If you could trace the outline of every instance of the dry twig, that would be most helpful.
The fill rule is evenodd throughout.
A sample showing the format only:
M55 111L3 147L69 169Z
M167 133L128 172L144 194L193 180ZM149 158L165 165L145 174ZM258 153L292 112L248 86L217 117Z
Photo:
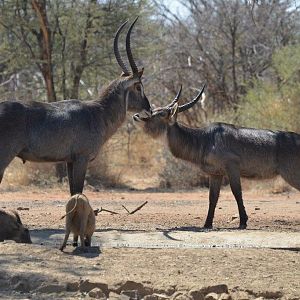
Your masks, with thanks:
M128 213L129 214L134 214L135 213L143 207L149 202L147 201L144 202L144 203L132 211L130 212L123 204L122 206Z

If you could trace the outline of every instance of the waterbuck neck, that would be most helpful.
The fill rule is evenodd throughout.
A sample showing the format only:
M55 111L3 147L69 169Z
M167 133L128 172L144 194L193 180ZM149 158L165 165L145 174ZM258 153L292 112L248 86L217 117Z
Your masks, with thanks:
M171 152L174 156L183 160L195 163L201 162L205 149L207 142L208 142L204 131L198 128L190 128L176 122L174 125L168 127L167 136L168 145Z
M117 130L123 123L126 118L127 109L126 96L126 92L121 81L116 80L112 82L109 86L102 91L100 93L99 99L92 102L94 107L94 117L96 120L97 125L97 129L102 138L103 143L109 139Z

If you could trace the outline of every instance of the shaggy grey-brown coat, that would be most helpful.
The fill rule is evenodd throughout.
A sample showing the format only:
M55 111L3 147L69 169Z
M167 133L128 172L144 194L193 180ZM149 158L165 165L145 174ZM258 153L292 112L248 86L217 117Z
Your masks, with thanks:
M281 176L292 186L300 191L300 135L293 132L275 131L241 127L224 123L214 123L201 128L191 128L177 122L177 113L189 108L199 100L203 91L203 88L196 98L185 105L179 106L177 102L180 94L176 95L177 100L165 107L155 109L151 116L143 116L136 114L133 119L143 125L145 132L155 138L164 137L171 152L174 156L197 165L204 173L210 177L209 194L209 208L204 228L212 228L214 214L219 195L223 177L228 177L232 192L236 200L239 212L241 229L246 228L248 218L243 202L240 177L261 179L266 178L271 178L277 175Z
M70 194L82 193L88 163L95 158L103 144L112 136L125 120L127 111L132 111L136 112L145 110L149 114L151 110L149 102L144 93L141 79L143 70L138 71L134 64L132 75L126 69L120 77L112 82L101 91L99 98L93 101L83 102L79 100L67 100L49 103L34 102L22 103L14 101L0 102L0 134L1 138L0 149L0 183L6 168L15 157L21 158L24 163L28 161L43 162L65 162L67 166ZM129 40L133 23L128 32L126 40L126 46L129 60L133 65L133 58L131 52ZM118 35L126 23L124 23L117 32L115 39L115 46L118 42ZM116 46L115 54L119 64L121 59Z

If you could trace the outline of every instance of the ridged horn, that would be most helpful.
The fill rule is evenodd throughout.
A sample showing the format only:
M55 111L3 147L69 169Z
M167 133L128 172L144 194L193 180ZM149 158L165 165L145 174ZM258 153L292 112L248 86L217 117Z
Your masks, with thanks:
M130 40L131 32L135 24L138 19L138 17L136 17L136 18L131 25L127 33L126 40L126 49L128 60L130 64L133 74L137 74L138 73L138 69L133 57L131 49Z
M178 107L178 112L182 112L187 110L193 106L198 102L202 95L206 86L206 85L205 83L201 90L195 98L189 102L185 104Z
M119 38L119 34L120 34L122 30L128 22L128 20L127 20L120 26L115 35L114 42L114 52L116 59L118 63L125 75L129 75L130 73L127 68L121 57L119 50L118 43Z
M176 102L178 102L179 99L182 91L182 85L180 85L180 88L178 92L177 93L177 94L174 99L168 106L168 107L172 107Z

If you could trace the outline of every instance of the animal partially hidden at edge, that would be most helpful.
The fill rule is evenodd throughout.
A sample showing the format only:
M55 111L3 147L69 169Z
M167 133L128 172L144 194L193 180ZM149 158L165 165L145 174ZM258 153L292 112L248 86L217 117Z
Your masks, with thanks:
M3 242L5 240L13 240L17 242L18 243L32 243L28 229L24 227L21 221L19 214L15 211L11 210L11 211L0 209L0 242Z
M60 248L61 252L66 246L69 235L72 231L73 235L73 246L77 247L78 243L78 236L80 236L81 249L85 250L86 245L87 247L91 246L91 238L95 230L95 216L98 212L98 210L93 210L86 196L82 194L77 194L72 196L66 205L66 214L60 219L66 218L66 227L65 238Z
M0 183L5 170L15 156L25 161L48 162L66 162L71 196L82 192L88 163L96 157L103 144L112 136L125 120L127 111L151 113L150 105L144 91L141 79L144 69L139 70L133 58L130 45L130 34L137 19L131 24L126 37L126 50L132 73L128 70L119 53L118 44L119 35L127 22L123 23L116 33L114 41L114 53L117 61L123 71L121 76L112 82L100 92L98 99L92 101L68 100L49 103L34 102L22 103L15 101L8 101L0 103L0 134L1 138L0 149Z
M219 196L222 180L224 176L228 177L231 189L237 203L240 219L240 229L246 229L248 217L243 202L240 177L257 179L272 178L279 174L292 186L300 191L300 135L293 132L276 131L239 127L224 123L214 123L202 128L191 128L177 122L177 114L190 108L198 102L203 92L204 86L200 93L191 101L183 105L178 105L181 89L173 101L165 107L154 109L151 116L134 115L134 120L142 124L145 132L154 138L165 137L170 151L176 157L194 163L206 174L210 176L209 191L209 208L204 228L212 228L214 214Z

